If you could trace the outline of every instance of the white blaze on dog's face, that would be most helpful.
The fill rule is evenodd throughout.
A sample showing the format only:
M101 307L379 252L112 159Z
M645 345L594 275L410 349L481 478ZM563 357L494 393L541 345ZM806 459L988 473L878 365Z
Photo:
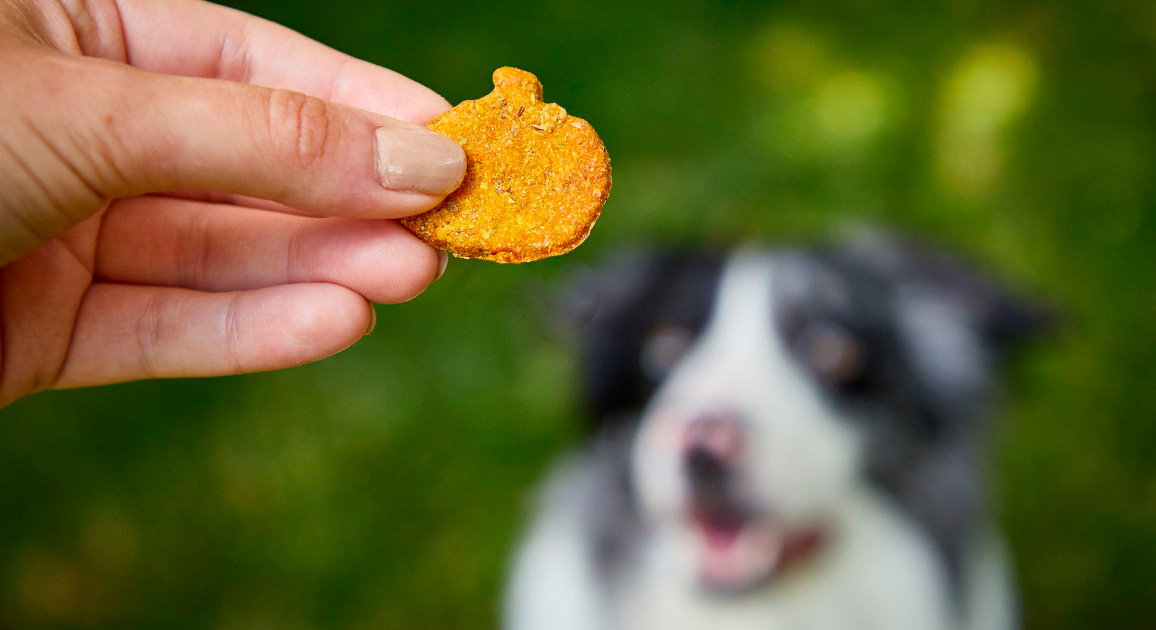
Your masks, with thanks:
M786 281L775 274L775 258L742 253L731 260L723 273L709 324L681 357L673 357L679 335L673 332L654 337L642 352L675 363L645 411L635 448L633 469L639 498L649 517L684 540L693 540L697 577L705 586L725 590L743 590L758 584L785 564L821 545L836 506L856 487L861 442L854 425L841 419L825 400L811 373L801 367L776 326L775 282ZM827 342L830 361L843 361L837 336Z

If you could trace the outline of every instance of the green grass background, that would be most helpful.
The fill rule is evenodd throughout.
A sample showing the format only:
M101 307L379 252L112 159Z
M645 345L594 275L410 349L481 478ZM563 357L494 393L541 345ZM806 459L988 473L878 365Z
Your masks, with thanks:
M615 187L598 227L582 249L561 259L515 267L453 260L445 277L413 303L380 307L374 335L333 359L285 372L232 378L144 383L31 396L0 412L0 627L215 628L493 628L506 559L524 513L524 498L547 461L577 437L570 354L543 319L549 293L567 273L612 250L640 243L805 242L859 224L894 226L964 251L1031 292L1047 296L1066 313L1060 337L1014 363L1009 410L996 444L1000 515L1013 545L1029 628L1152 627L1156 620L1156 22L1156 3L1134 2L948 0L880 2L509 2L243 0L237 6L295 28L332 46L400 71L456 101L485 94L493 68L512 64L538 73L550 99L594 123L613 155Z

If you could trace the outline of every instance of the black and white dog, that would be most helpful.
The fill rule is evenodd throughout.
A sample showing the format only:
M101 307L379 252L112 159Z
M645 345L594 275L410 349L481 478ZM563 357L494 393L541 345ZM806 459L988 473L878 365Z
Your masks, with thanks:
M506 600L505 627L509 630L773 630L781 629L1002 630L1018 625L1012 579L1000 536L985 511L982 451L1002 356L1011 344L1034 333L1041 321L1034 311L955 261L895 240L878 239L827 250L741 251L724 258L707 255L636 256L595 275L577 291L591 411L599 423L590 444L555 468L515 562Z

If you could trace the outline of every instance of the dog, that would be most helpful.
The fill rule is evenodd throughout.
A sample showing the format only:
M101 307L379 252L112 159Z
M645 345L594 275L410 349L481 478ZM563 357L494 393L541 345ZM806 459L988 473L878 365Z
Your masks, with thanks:
M770 251L747 248L724 256L706 253L641 254L623 258L579 281L567 308L576 324L593 435L582 449L563 458L548 476L527 533L515 556L503 608L506 630L1010 630L1019 624L1013 578L1003 539L987 511L984 445L998 397L1000 364L1009 350L1047 328L1045 314L950 256L894 238L877 236L844 245Z

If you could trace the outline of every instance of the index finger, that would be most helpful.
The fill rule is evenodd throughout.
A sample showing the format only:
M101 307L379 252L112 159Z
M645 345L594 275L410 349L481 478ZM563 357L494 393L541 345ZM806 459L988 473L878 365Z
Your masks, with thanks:
M232 9L196 0L115 0L118 5L128 64L160 73L230 80L274 88L288 89L421 125L449 108L449 103L430 89L396 72L346 55L278 24Z

